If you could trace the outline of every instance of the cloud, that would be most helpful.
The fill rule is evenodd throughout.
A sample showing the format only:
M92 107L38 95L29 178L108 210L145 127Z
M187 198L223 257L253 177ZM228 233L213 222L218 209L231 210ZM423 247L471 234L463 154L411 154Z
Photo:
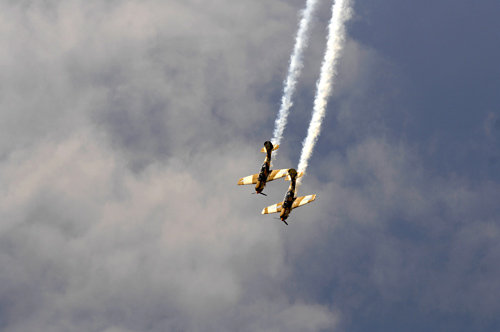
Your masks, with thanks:
M224 191L236 176L219 182L198 180L190 165L180 168L154 164L138 176L131 172L123 159L115 157L96 140L91 131L83 131L66 141L58 143L46 142L35 149L16 153L2 166L2 221L2 263L3 325L12 330L33 330L42 328L53 330L104 330L113 328L135 331L147 329L162 330L175 327L183 329L198 330L229 328L240 321L256 322L264 328L277 329L284 325L296 331L308 327L315 330L333 326L335 321L329 309L319 305L295 304L287 299L287 294L278 287L268 295L271 285L276 285L288 275L279 228L270 226L255 214L240 215L244 201L239 203ZM209 174L216 179L223 179L228 166ZM288 322L290 315L303 316L292 327ZM228 157L218 156L225 165L230 164Z
M5 331L58 331L231 330L239 326L295 330L332 328L336 323L335 314L329 307L292 301L279 284L289 275L278 226L260 217L261 202L235 198L243 190L234 184L243 171L258 168L260 157L257 147L234 134L240 132L253 139L264 131L260 126L269 115L269 93L262 87L276 81L275 63L287 58L292 39L284 42L280 33L294 28L297 9L285 3L219 2L225 11L195 2L57 2L1 4L4 48L0 56L6 74L2 79L2 136L0 174L1 299L0 323ZM267 45L274 45L264 54L258 54ZM289 324L290 316L303 317Z

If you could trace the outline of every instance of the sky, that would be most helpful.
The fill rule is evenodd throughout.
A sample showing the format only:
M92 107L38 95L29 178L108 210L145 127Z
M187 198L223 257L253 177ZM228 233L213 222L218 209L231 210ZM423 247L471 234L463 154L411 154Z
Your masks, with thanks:
M317 194L316 201L292 212L287 225L260 210L282 200L289 183L279 179L266 186L267 197L251 194L252 186L236 186L238 179L258 171L264 158L261 145L271 138L304 0L142 0L37 0L0 0L0 279L0 330L8 332L53 331L85 332L194 331L333 331L337 332L388 331L500 331L500 289L500 95L500 2L493 0L478 1L446 0L441 1L353 0L353 16L346 26L346 39L319 138L298 195ZM325 46L332 1L321 0L315 14L301 72L281 147L273 163L276 168L296 167L308 126Z

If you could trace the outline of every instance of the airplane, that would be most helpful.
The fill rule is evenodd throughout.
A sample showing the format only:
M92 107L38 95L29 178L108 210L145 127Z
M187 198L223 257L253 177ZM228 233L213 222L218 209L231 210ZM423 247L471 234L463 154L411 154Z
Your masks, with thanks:
M271 156L272 152L278 149L280 145L274 145L269 141L264 142L264 147L260 151L267 154L263 164L262 164L260 173L240 178L237 185L256 184L255 188L256 194L260 194L268 196L262 192L267 182L280 178L287 176L288 169L270 170L271 164Z
M295 169L289 169L287 179L290 179L291 183L287 192L285 195L283 202L278 203L267 207L262 210L262 214L276 213L279 212L280 214L280 220L284 222L287 226L286 218L287 219L292 210L298 207L314 201L316 197L316 194L299 197L295 198L296 190L296 179L303 175L302 171L298 173Z

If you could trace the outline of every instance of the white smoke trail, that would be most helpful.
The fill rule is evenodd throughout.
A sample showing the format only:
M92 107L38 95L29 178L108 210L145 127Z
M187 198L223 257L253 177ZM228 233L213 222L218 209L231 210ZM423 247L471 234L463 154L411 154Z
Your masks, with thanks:
M313 112L306 139L303 142L303 147L300 160L298 167L298 172L305 172L314 147L320 133L322 121L324 119L327 102L332 90L333 80L337 73L337 64L341 54L345 41L345 22L350 19L352 12L350 5L350 0L336 0L332 7L332 16L329 27L327 46L320 73L320 77L317 83L317 90L314 102ZM297 184L300 184L300 177Z
M308 37L308 33L313 12L317 6L318 0L307 0L306 7L302 12L302 16L296 38L294 49L290 58L290 64L282 98L281 105L275 124L275 128L272 140L273 144L279 144L282 139L284 129L286 125L288 113L290 108L293 104L291 99L296 87L297 79L303 67L303 50L307 47Z

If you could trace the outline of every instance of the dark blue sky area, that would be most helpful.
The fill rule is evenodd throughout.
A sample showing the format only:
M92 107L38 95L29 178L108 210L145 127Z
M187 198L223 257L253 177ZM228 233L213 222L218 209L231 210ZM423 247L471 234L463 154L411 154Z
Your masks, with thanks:
M372 48L396 66L400 80L404 85L397 107L404 107L409 114L406 122L396 126L392 123L392 129L408 139L411 145L416 144L425 157L432 154L425 162L438 173L456 172L479 178L498 177L492 169L497 163L499 152L495 147L500 136L496 122L500 113L500 67L497 62L500 57L500 22L498 18L500 7L499 1L484 1L473 3L466 1L376 1L364 2L358 1L354 7L359 19L352 23L349 31L352 38ZM491 129L490 134L486 133L487 128Z

